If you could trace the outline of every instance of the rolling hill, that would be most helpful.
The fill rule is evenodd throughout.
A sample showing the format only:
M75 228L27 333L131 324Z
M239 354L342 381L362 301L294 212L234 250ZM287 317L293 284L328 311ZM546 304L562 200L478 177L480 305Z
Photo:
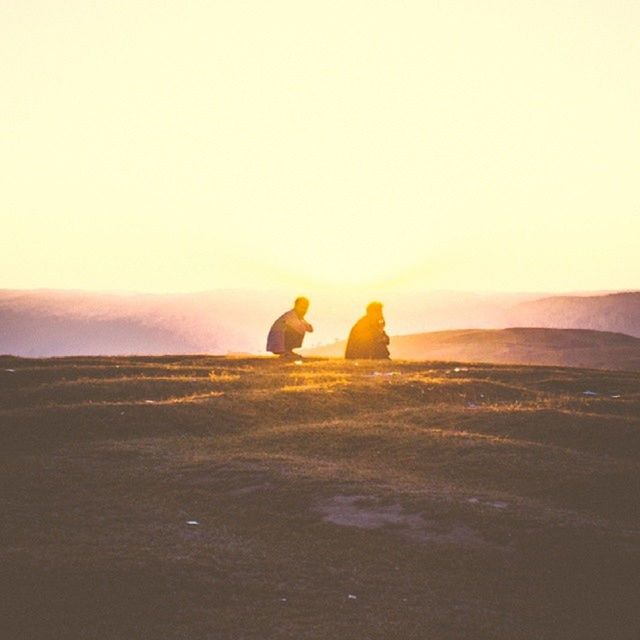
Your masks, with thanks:
M0 624L4 637L44 640L181 640L456 639L636 640L640 633L640 376L636 373L557 368L439 363L313 361L284 364L275 359L167 356L162 358L61 358L42 360L0 357L0 479L1 539Z
M468 330L435 332L402 336L391 336L390 350L392 358L405 360L453 360L461 362L480 362L567 366L640 371L640 339L622 334L587 330L565 329L510 328L499 330ZM308 355L342 357L346 343L342 341L330 345L305 351Z

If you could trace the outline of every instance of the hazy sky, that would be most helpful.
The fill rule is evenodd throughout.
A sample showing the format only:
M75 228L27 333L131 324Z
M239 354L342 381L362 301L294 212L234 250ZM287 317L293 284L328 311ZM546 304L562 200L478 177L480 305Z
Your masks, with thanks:
M298 291L341 284L372 288L557 291L640 287L640 3L636 0L368 1L58 0L0 0L0 288L46 287L170 291L241 287L283 287Z

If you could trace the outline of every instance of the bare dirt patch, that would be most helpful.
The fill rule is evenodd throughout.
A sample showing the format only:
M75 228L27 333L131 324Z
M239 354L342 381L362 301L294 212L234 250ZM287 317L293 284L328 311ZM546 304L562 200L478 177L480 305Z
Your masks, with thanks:
M337 495L316 505L315 509L322 517L323 521L340 526L364 529L379 529L386 528L397 534L417 541L444 544L454 544L464 546L477 546L488 544L477 531L463 524L450 527L441 523L430 522L421 514L407 512L400 503L383 504L377 498L358 495Z

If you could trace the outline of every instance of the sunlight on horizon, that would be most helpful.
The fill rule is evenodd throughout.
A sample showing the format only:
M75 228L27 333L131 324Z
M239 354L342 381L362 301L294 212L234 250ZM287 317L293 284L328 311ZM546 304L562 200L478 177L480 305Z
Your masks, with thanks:
M434 290L517 291L563 291L628 289L640 286L637 240L640 236L640 74L639 3L586 1L405 3L202 2L64 3L51 1L4 3L0 28L0 69L4 93L0 108L0 210L3 244L0 254L0 287L178 292L231 288L367 291Z

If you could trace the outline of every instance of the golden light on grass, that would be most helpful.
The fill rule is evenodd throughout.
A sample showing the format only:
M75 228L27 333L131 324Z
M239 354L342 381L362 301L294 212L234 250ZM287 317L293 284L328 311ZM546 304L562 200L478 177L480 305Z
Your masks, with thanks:
M399 362L354 366L344 361L308 361L297 367L262 358L228 359L191 356L169 358L94 358L89 369L85 357L39 361L1 356L2 394L3 494L8 545L2 570L11 578L0 583L11 637L88 637L138 637L141 626L158 638L213 637L298 638L307 620L322 638L361 637L422 638L426 628L432 638L629 638L630 621L637 621L638 513L640 382L635 372L483 364L458 367L449 362ZM596 384L600 395L583 395ZM358 595L344 611L349 593Z
M211 382L216 383L223 383L236 382L242 377L238 374L233 374L222 371L211 371L208 377Z

